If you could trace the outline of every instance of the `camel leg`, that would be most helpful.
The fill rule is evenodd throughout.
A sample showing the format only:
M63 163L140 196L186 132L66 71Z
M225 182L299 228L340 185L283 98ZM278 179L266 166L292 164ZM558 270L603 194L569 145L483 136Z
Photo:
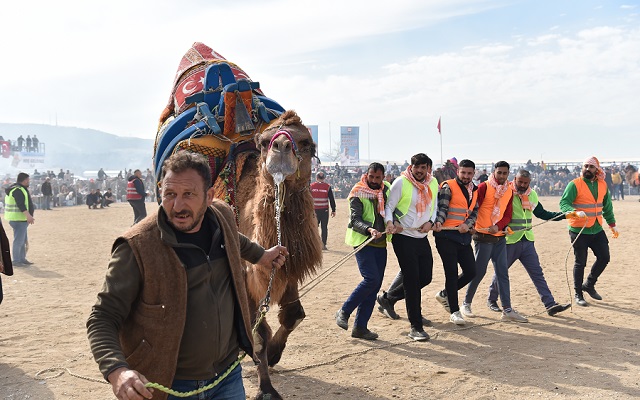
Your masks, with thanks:
M299 324L306 316L303 308L299 299L299 295L297 286L294 287L288 286L279 303L284 304L280 309L278 315L280 326L278 330L268 344L267 350L269 366L273 366L279 362L286 344L289 335Z
M282 398L272 385L269 373L268 366L267 352L266 350L271 339L272 333L271 329L266 320L262 320L257 330L257 337L254 338L254 344L256 353L259 363L257 366L257 370L259 390L254 399L257 400L281 400Z

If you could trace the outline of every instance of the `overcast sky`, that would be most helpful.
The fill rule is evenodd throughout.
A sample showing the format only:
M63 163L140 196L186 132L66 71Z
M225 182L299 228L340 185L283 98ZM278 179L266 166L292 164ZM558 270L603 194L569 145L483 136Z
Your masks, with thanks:
M440 162L440 139L436 126L441 115L444 158L469 158L476 161L579 160L594 154L604 161L640 160L640 1L544 0L446 0L344 1L270 0L94 1L32 1L27 8L21 2L4 2L0 16L0 122L54 124L96 129L122 136L155 138L158 118L168 99L174 75L181 57L193 42L201 41L244 69L269 97L298 112L305 123L319 125L319 147L322 155L338 145L340 125L360 126L360 157L366 159L401 162L420 151Z

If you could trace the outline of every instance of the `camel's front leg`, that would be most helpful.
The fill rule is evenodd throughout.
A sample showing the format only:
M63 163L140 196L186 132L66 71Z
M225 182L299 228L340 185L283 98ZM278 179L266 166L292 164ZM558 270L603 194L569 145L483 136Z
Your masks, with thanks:
M289 335L299 324L304 319L306 315L299 299L299 294L297 286L293 287L288 285L280 301L281 306L278 315L280 326L277 332L269 342L267 348L268 360L269 366L273 366L279 362L286 344Z
M256 354L259 361L257 368L259 391L254 400L277 400L282 398L272 385L269 374L268 355L267 350L271 340L272 332L267 322L264 318L258 326L256 334L254 337L254 345Z

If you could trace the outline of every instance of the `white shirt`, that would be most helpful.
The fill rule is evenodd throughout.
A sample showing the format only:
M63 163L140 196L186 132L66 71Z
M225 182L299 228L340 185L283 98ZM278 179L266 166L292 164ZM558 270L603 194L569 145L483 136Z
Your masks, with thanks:
M416 204L418 197L418 189L412 185L412 196L409 208L405 216L398 221L403 228L403 230L400 234L416 238L424 238L427 234L412 229L407 231L406 228L418 228L429 221L435 221L438 209L437 204L437 190L432 192L431 203L425 212L418 218L416 210ZM400 200L402 192L402 182L405 178L401 176L392 183L385 207L385 223L393 220L393 212ZM432 203L434 211L429 212ZM429 182L424 182L427 187ZM435 179L433 176L431 179Z

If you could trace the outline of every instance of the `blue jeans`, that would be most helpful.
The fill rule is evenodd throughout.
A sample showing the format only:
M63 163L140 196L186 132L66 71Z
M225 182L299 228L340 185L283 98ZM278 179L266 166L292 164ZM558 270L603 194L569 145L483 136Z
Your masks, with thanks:
M354 327L365 329L371 316L376 300L377 293L380 289L384 275L387 261L387 249L370 246L366 246L355 255L360 273L363 279L354 290L342 306L342 310L346 315L350 315L356 308L358 309L354 323Z
M28 221L8 221L13 230L14 234L14 238L12 247L13 261L15 263L20 263L26 261L26 244L28 239L27 235Z
M511 309L510 294L510 288L506 250L506 239L502 236L497 243L485 243L476 241L474 249L476 265L476 275L472 281L468 284L464 302L466 304L471 304L475 295L476 291L486 272L489 260L493 263L495 273L497 277L499 294L503 308L507 310Z
M242 369L239 364L232 372L217 385L211 389L196 395L185 397L176 397L169 394L168 400L188 399L189 400L245 400L246 397L242 379ZM214 382L216 378L208 380L174 380L172 386L173 390L181 392L187 392L199 389Z
M535 248L534 242L523 238L516 243L507 245L507 264L509 268L518 260L521 262L538 292L545 307L548 308L556 304L555 300L544 277L543 271L539 261L539 258ZM489 301L497 301L498 295L498 281L494 273L489 291Z

